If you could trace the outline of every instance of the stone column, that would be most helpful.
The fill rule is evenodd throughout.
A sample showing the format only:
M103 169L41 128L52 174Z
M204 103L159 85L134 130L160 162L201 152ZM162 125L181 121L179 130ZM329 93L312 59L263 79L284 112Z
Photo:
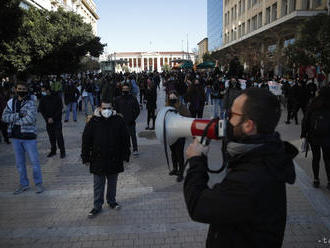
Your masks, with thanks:
M160 62L161 57L159 56L157 59L157 71L160 72L161 71Z
M145 57L141 56L141 63L142 71L144 71L144 58Z

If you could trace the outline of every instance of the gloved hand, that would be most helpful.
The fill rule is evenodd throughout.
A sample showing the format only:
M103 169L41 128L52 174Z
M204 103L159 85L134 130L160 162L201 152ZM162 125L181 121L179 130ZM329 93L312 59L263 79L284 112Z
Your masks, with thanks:
M203 153L206 157L209 150L209 146L203 145L197 140L199 139L195 139L193 143L189 145L189 146L186 151L186 152L187 159L191 159L189 158L196 156L201 156Z

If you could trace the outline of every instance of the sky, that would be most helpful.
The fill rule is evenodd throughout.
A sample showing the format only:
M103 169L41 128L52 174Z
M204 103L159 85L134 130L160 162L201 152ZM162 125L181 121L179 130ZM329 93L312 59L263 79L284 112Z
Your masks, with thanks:
M159 51L187 51L187 35L189 51L197 47L197 43L207 36L207 0L94 0L99 17L97 29L97 36L101 36L101 43L108 43L105 51L109 53L118 52L136 52Z

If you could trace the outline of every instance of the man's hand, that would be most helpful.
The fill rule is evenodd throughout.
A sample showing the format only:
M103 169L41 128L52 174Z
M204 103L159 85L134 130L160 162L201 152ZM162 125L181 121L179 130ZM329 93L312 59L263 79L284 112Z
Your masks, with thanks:
M189 146L186 151L186 152L187 159L191 159L189 158L196 156L201 156L202 154L207 155L209 148L208 146L204 146L195 138L193 143L189 145Z
M53 124L54 122L52 118L48 118L48 124Z

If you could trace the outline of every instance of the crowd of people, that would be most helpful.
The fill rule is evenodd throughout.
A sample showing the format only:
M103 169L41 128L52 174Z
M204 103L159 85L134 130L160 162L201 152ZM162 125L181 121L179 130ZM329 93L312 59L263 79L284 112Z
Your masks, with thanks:
M90 167L90 171L94 176L94 206L89 214L90 218L95 217L102 209L106 180L108 185L106 200L112 209L121 209L116 200L116 191L118 174L124 171L123 162L129 162L131 153L135 156L139 156L136 132L136 120L144 107L147 111L146 130L154 130L157 111L157 99L162 85L166 94L164 105L173 107L183 116L195 118L203 118L206 104L211 106L213 118L228 118L230 143L227 147L228 157L241 157L243 151L248 154L252 150L255 157L262 156L269 158L268 153L272 153L273 159L285 165L289 164L288 171L274 171L276 179L262 170L257 178L269 178L272 185L260 182L252 189L256 192L248 192L236 185L233 189L243 196L243 202L239 201L226 191L235 180L245 180L246 176L251 177L255 171L255 164L261 165L261 161L246 162L253 173L236 177L227 176L217 192L207 188L207 180L205 162L203 156L205 149L196 143L188 147L187 155L190 165L185 183L185 195L189 212L193 219L212 224L212 219L221 223L229 218L252 222L253 210L247 208L252 205L251 198L253 193L258 194L259 187L266 187L277 196L280 204L286 201L283 197L283 185L294 182L294 171L291 160L298 154L293 146L282 142L275 131L283 106L287 109L286 125L294 120L296 125L302 122L301 139L310 145L313 157L314 188L320 186L319 172L320 154L322 150L328 181L328 187L330 191L330 94L329 87L322 87L319 81L303 76L297 76L293 78L274 77L267 79L257 79L247 76L239 78L234 75L227 75L216 69L202 72L188 71L141 73L113 73L109 74L95 73L72 75L52 76L29 82L18 82L14 85L10 80L2 80L0 90L1 131L5 142L10 145L10 138L15 152L16 164L20 178L19 186L13 194L21 194L30 188L26 172L25 153L29 155L33 169L33 176L37 194L44 191L36 139L37 135L36 121L39 111L45 122L50 144L50 151L47 157L55 156L59 148L61 160L65 158L65 141L62 129L62 117L64 113L64 122L69 122L72 111L72 121L77 122L79 110L85 114L86 125L83 133L81 154L82 162ZM173 168L168 174L177 176L178 183L184 180L185 160L184 152L185 138L179 138L170 146ZM237 208L230 210L231 215L225 216L228 209L224 208L215 209L218 204L208 213L203 212L205 204L211 206L213 200L221 205L220 201L213 198L225 192ZM223 239L213 236L222 231L220 226L211 227L210 242L230 242L231 234L225 232L227 236ZM283 205L280 205L279 219L285 219ZM251 231L244 226L240 231L243 236ZM229 161L229 168L234 171L236 162ZM278 86L274 96L270 82ZM298 113L301 108L304 118L298 121ZM274 242L280 244L280 240L270 238L267 242ZM228 232L237 232L234 224ZM276 227L283 231L282 223ZM274 169L273 164L268 164L270 170ZM276 188L279 180L281 184L280 189ZM252 179L246 183L256 183ZM239 210L243 215L235 215ZM271 144L265 148L264 143ZM199 201L205 198L204 204ZM212 216L212 210L217 217Z

